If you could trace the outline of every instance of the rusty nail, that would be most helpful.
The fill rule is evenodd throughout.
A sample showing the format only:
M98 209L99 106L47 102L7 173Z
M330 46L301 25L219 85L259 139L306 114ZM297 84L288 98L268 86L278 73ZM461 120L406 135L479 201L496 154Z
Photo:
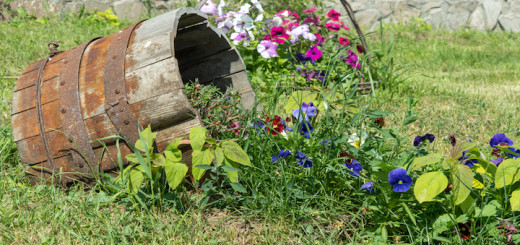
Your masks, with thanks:
M129 125L129 121L127 120L125 120L124 123L125 125Z
M120 89L116 89L115 92L116 94L120 94L121 90L120 92Z
M61 81L60 83L62 86L65 85L65 81Z
M64 108L62 108L61 111L61 113L66 113L66 109Z
M120 112L124 112L124 108L122 108L124 107L120 108Z

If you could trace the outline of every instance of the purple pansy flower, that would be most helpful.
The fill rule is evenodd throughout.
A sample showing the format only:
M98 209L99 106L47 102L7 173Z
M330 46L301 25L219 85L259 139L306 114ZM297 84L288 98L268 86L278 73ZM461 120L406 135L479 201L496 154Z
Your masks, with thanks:
M392 190L395 192L407 192L412 184L412 179L407 173L405 169L401 168L398 168L391 171L390 172L388 176L389 184L393 186Z
M317 109L313 104L313 102L308 103L308 104L305 102L303 102L301 108L294 109L292 115L300 122L302 122L304 120L309 120L317 114Z
M500 134L496 134L491 138L490 142L490 146L494 148L497 148L494 146L498 145L503 146L509 146L514 144L512 140L507 137L506 136L504 133L498 133Z
M416 136L413 143L414 146L418 146L422 144L425 140L428 140L431 144L434 141L435 137L433 134L426 134L422 136Z
M309 62L313 64L316 62L314 61L309 57L302 53L297 53L296 56L297 61L300 63L305 64L307 62Z
M322 52L317 46L313 46L311 49L307 50L306 55L306 56L311 58L313 61L317 60L322 57Z
M351 175L355 177L359 175L359 173L363 168L359 161L355 159L348 159L351 161L347 161L342 164L347 167L348 171Z
M369 181L369 182L364 183L360 189L361 190L366 190L370 192L368 193L373 193L374 189L374 183L373 181Z
M497 167L503 162L504 158L498 158L496 159L492 159L489 161L497 166Z
M277 45L277 44L273 42L264 40L265 41L261 41L259 45L257 46L257 50L261 55L264 58L270 58L278 56L277 51L276 53Z
M281 150L278 154L278 156L272 156L271 160L272 162L276 162L278 160L286 157L292 154L289 150Z
M297 163L304 168L308 168L313 166L312 164L312 160L311 160L307 157L306 156L303 152L299 151L298 150L295 154L295 158L298 159Z
M520 156L520 149L508 148L510 150L516 154L506 153L509 157L510 157L514 159L518 159Z

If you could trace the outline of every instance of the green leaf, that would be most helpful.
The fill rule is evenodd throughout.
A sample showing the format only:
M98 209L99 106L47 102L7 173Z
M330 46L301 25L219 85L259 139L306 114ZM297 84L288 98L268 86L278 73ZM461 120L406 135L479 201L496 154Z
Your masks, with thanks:
M475 208L475 200L470 196L472 195L468 195L468 196L459 206L464 213L472 213L472 212Z
M417 170L422 167L440 162L443 158L442 157L440 154L431 154L424 156L415 158L412 163L410 169L412 171Z
M417 180L414 187L414 194L419 203L422 203L426 201L433 201L435 197L445 190L448 184L448 179L442 172L438 171L436 172L432 172L426 173L420 176Z
M249 157L245 151L235 142L230 140L226 140L221 143L221 146L223 150L225 157L232 161L233 161L246 166L252 166Z
M451 228L454 224L454 218L452 214L443 214L436 219L432 226L433 228L433 233L435 234L439 234L443 232L451 229Z
M133 154L129 154L124 157L130 162L135 163L139 163L139 162L135 154L136 153L131 153Z
M498 189L512 184L520 180L520 175L519 171L520 167L520 160L516 159L506 159L499 165L496 171L495 178L495 188Z
M148 127L139 133L140 137L140 139L135 142L135 147L139 150L145 153L147 149L149 153L153 153L153 143L156 137L156 133L152 133L151 128L149 124ZM144 143L143 145L143 141L144 139Z
M497 208L500 207L500 204L495 200L486 205L481 209L477 207L476 209L475 216L478 217L493 217L497 214L498 210ZM520 199L518 199L518 205L520 205ZM512 204L513 204L512 200L511 203Z
M184 163L172 161L170 160L166 160L165 169L166 177L168 184L172 190L175 190L185 177L188 171L188 168Z
M520 211L520 189L515 189L517 190L513 191L510 199L511 206L511 210L514 211Z
M247 191L243 185L239 183L231 183L232 188L236 191L240 193L247 193Z
M224 161L225 166L223 168L227 175L231 183L238 183L238 164L228 160L229 159L225 158Z
M224 160L224 154L221 148L217 146L215 149L214 153L215 155L216 165L217 167L222 165Z
M407 205L403 202L401 202L401 206L404 208L410 219L415 226L417 225L416 220L414 216Z
M171 151L164 151L164 154L166 158L166 160L174 162L178 162L182 160L182 152L180 156L177 154Z
M195 149L192 153L192 173L195 180L200 180L204 174L206 170L199 168L198 168L194 166L201 165L210 165L212 162L214 157L212 152L207 148L201 151L195 151Z
M296 91L290 96L285 108L288 115L292 114L293 110L296 109L300 108L303 102L309 103L312 102L316 107L318 104L316 100L317 96L318 95L314 92L310 91Z
M468 151L469 151L476 146L476 144L471 142L462 142L464 143L457 144L454 148L453 154L451 157L451 159L457 162L458 162L458 159L462 157L463 152Z
M454 202L456 206L457 205L461 204L468 196L470 194L473 183L473 173L470 168L465 165L459 164L455 164L451 170L451 178L453 185L453 190L452 188Z
M203 146L206 141L206 139L207 129L206 129L202 127L195 127L190 130L190 136L189 134L190 142L191 146L194 151L201 151Z
M180 144L180 140L181 142L182 138L177 138L175 142L171 142L166 148L164 152L166 156L166 158L168 158L172 161L178 162L176 161L181 161L182 157L182 152L178 147ZM166 155L166 152L170 152L170 156Z
M140 187L144 181L144 175L142 171L142 167L141 166L137 166L130 171L129 175L128 186L129 190L133 193L137 193Z
M161 154L157 153L153 153L151 156L151 159L154 164L159 166L163 166L164 165L166 160L164 156Z
M403 126L410 124L414 122L418 119L416 116L408 116L410 117L406 117L403 122Z

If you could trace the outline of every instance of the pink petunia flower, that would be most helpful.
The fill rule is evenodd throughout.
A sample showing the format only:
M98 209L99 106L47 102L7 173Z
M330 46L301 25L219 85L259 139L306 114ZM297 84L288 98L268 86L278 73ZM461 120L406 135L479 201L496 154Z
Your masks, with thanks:
M230 37L233 41L234 44L237 45L242 42L244 42L245 45L247 45L247 41L249 40L249 37L247 32L234 32L236 33L232 33Z
M316 11L316 7L314 7L312 8L303 10L304 13L312 13Z
M209 0L202 6L203 7L199 10L204 13L213 15L217 15L219 14L218 12L217 5L211 0Z
M261 41L259 45L257 46L257 50L261 55L264 58L270 58L278 56L277 51L276 53L277 45L275 42L267 41L263 40L265 41Z
M348 50L348 55L346 59L344 59L344 62L348 63L351 67L355 69L359 69L361 68L361 64L360 64L358 56L352 51L350 50Z
M325 23L327 24L325 25L329 31L339 31L341 27L340 24L339 24L332 22L327 22L329 23Z
M325 38L321 36L321 35L320 33L316 33L315 35L317 40L318 40L317 46L318 45L325 42Z
M344 37L340 37L339 40L340 45L345 47L349 45L350 45L350 40Z
M350 30L350 28L346 26L344 22L342 21L338 22L340 23L342 28L346 30Z
M306 18L303 22L303 24L311 24L319 27L320 25L320 17L318 16L314 17L310 17Z
M328 12L328 16L331 20L335 21L339 21L339 17L341 14L333 9Z
M322 55L322 51L319 49L318 49L317 45L316 45L311 48L312 49L307 50L306 55L306 56L311 58L314 61L320 59Z

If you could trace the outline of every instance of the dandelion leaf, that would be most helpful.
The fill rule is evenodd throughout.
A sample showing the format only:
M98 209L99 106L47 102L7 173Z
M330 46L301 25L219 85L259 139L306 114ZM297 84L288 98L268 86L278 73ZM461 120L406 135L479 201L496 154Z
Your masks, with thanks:
M520 172L519 174L520 166L520 160L514 159L507 159L502 162L499 166L496 171L495 178L495 188L498 189L502 188L506 186L511 185L519 180L520 180Z

